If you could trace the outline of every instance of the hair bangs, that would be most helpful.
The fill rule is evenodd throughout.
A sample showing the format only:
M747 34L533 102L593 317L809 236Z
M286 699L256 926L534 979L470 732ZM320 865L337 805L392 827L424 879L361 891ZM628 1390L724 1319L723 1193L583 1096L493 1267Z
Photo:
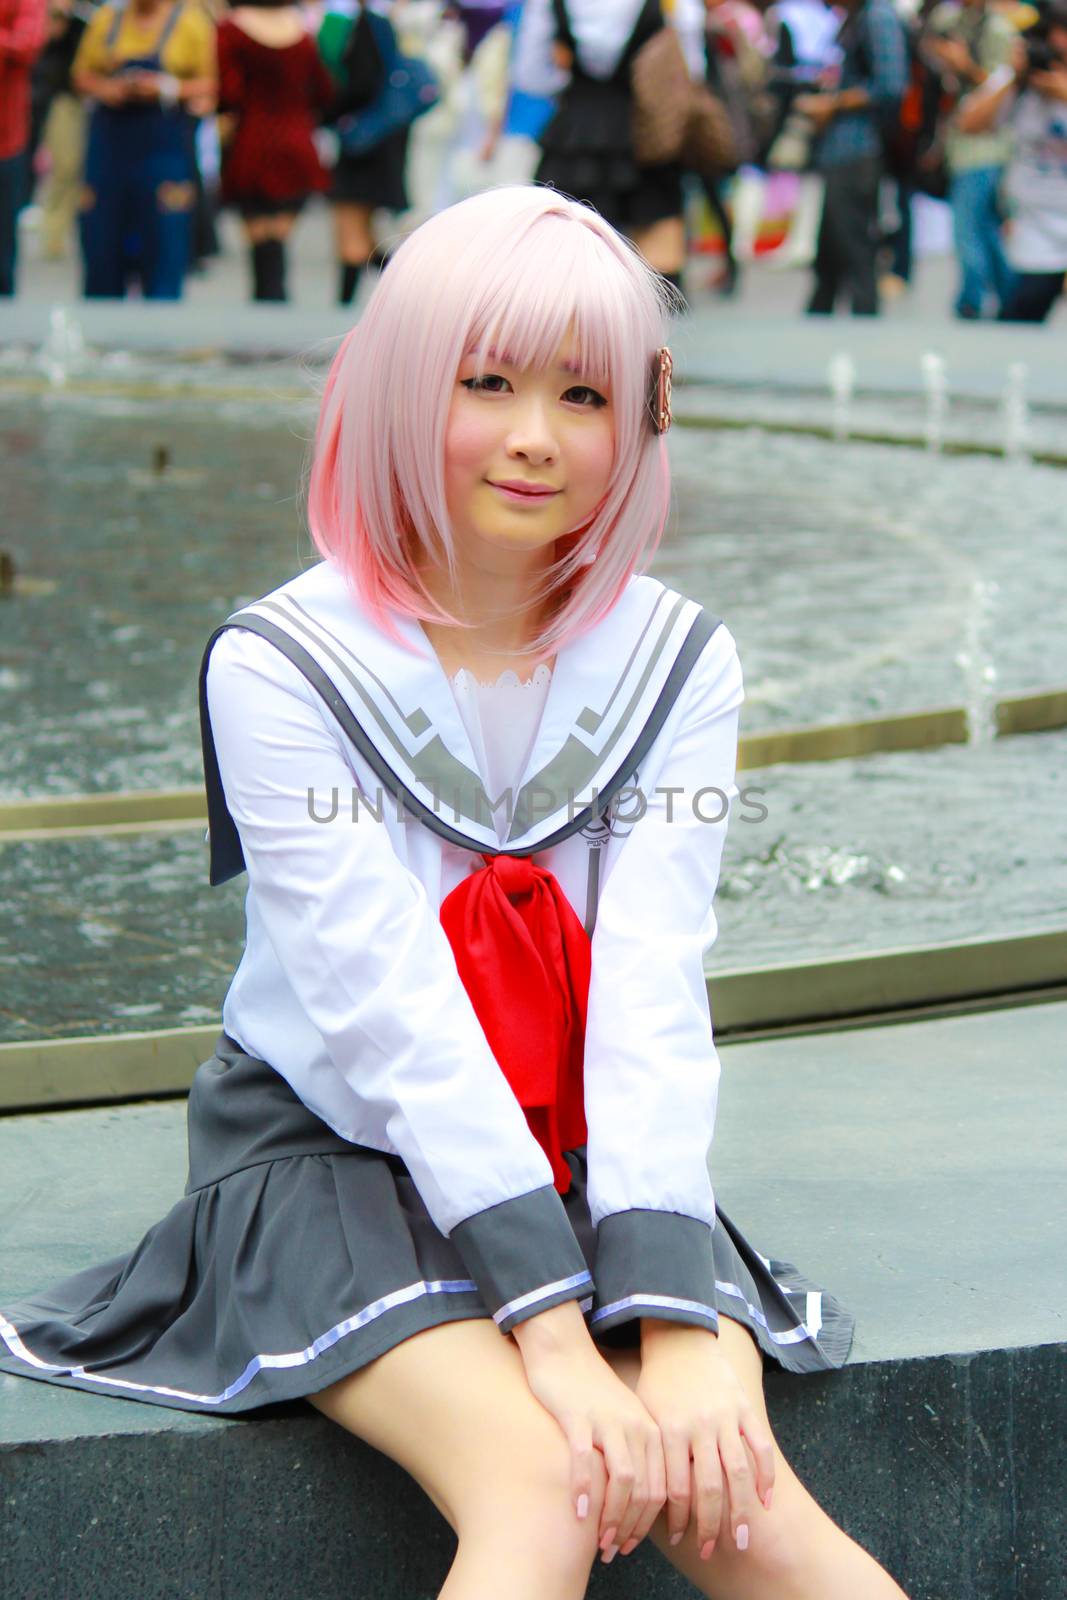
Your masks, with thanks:
M582 378L603 384L613 381L617 340L612 340L613 317L596 277L581 269L588 260L588 249L576 248L575 229L544 226L530 232L527 245L528 257L521 272L508 272L506 283L494 284L474 315L466 346L485 364L493 353L517 367L545 371L568 334L573 336L576 363Z

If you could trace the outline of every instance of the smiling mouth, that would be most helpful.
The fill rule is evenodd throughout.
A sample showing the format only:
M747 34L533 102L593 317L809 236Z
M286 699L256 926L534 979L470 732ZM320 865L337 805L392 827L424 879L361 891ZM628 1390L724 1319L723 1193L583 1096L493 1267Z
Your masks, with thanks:
M493 480L486 480L491 486L513 497L531 500L542 500L550 498L561 492L549 486L528 484L514 481L497 482Z

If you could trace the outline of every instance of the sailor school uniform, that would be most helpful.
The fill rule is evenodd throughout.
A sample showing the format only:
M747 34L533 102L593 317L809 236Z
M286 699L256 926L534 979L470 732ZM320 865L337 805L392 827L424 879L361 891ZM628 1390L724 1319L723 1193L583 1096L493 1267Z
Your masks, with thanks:
M717 930L712 905L732 800L742 679L735 643L725 625L651 577L635 577L608 614L535 676L536 711L503 736L482 709L501 699L446 676L419 622L392 614L406 648L377 629L333 565L322 562L236 614L208 643L201 687L213 883L248 869L246 948L226 998L217 1053L197 1071L189 1098L189 1178L185 1194L130 1254L99 1264L0 1312L0 1370L183 1409L236 1414L319 1391L425 1327L490 1316L503 1333L555 1305L576 1299L597 1341L635 1345L645 1316L717 1330L720 1311L747 1325L766 1356L797 1373L842 1366L852 1343L852 1315L791 1265L759 1254L716 1204L708 1167L719 1078L702 959Z

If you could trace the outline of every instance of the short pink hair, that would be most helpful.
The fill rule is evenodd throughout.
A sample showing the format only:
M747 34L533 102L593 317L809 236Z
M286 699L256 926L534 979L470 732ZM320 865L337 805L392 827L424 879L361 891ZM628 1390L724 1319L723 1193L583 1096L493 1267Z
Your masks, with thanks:
M458 368L466 352L505 351L518 366L545 369L572 326L584 377L611 385L615 420L615 452L609 488L589 523L556 542L553 560L539 590L549 618L529 650L544 655L584 632L611 609L636 571L643 570L661 539L669 505L670 483L665 442L651 427L648 399L653 352L667 341L672 292L631 246L591 209L542 186L506 186L481 193L441 212L416 229L396 251L356 326L345 337L332 363L321 405L308 484L308 522L315 546L342 571L375 623L399 642L386 610L435 623L462 625L429 596L413 562L417 554L456 572L444 487L444 439Z

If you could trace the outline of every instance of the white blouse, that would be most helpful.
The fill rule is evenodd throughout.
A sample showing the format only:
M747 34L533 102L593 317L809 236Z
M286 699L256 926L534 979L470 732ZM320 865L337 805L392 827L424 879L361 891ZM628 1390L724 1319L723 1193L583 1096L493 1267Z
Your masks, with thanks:
M514 670L505 670L493 683L482 682L463 667L450 680L490 803L517 789L539 727L552 678L551 669L542 662L529 680L522 681ZM503 841L508 829L508 807L502 804L493 814L498 837Z
M613 74L641 12L644 0L566 0L566 9L582 66L589 75L607 80ZM513 51L512 72L515 88L532 95L553 97L568 83L569 75L555 64L551 53L557 30L551 0L524 0ZM705 12L703 0L676 0L670 22L678 33L693 77L702 78L705 70Z

